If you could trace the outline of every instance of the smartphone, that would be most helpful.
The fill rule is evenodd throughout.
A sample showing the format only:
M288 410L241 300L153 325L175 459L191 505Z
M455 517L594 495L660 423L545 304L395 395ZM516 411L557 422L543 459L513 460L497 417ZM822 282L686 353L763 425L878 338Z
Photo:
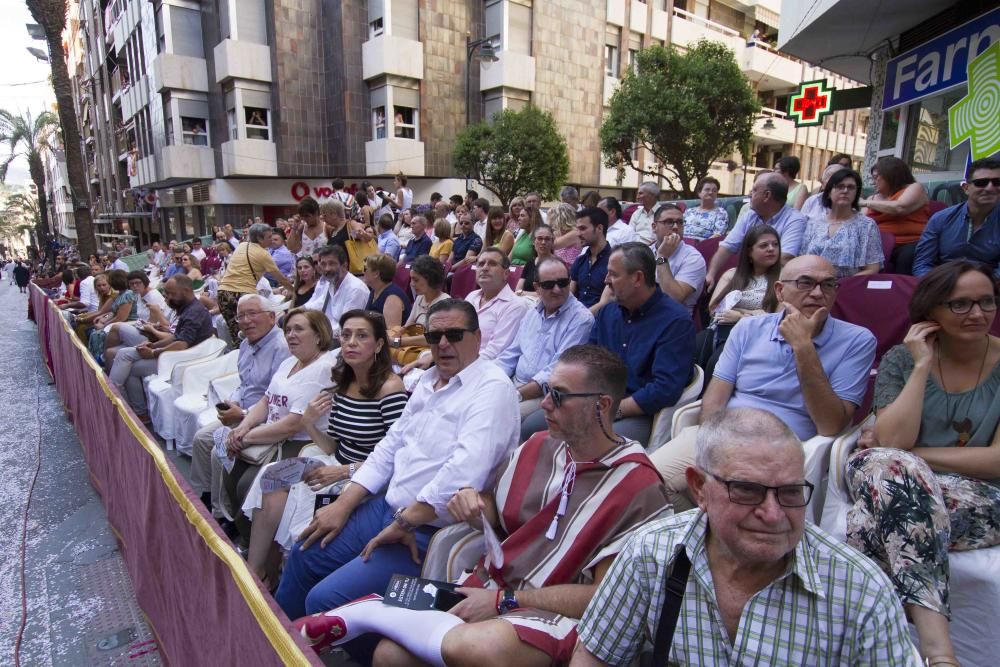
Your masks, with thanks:
M225 402L220 402L215 404L215 406L218 411L224 411L229 409L229 404Z
M442 611L446 612L466 598L466 596L457 592L439 588L435 597L433 608Z
M328 494L316 494L314 502L314 516L317 511L333 503L339 496L339 494L326 493Z

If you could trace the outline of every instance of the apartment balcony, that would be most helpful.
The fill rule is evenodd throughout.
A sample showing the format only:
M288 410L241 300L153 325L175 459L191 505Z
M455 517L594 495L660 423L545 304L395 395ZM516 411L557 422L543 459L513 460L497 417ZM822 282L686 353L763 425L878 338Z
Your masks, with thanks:
M619 26L620 27L624 27L625 23L625 12L626 0L607 0L606 18L607 23Z
M277 165L276 144L271 141L259 139L237 139L224 142L220 148L222 155L222 176L277 176Z
M384 34L368 40L362 44L362 58L363 80L369 80L384 75L394 75L419 80L423 80L423 47L422 42Z
M157 178L156 169L156 159L153 155L137 160L135 167L135 174L129 174L129 188L141 187L156 182Z
M365 142L366 175L370 176L396 174L401 172L411 176L424 176L425 172L424 155L424 143L416 140L391 137Z
M753 140L759 145L772 145L791 144L795 143L796 133L794 122L788 119L785 113L774 109L762 108L760 117L754 121Z
M640 0L630 0L630 12L629 27L631 31L643 34L646 32L647 17L647 4Z
M490 63L488 67L484 62L480 62L480 90L485 91L500 88L512 88L525 91L535 91L535 59L529 55L507 51L497 51L498 61Z
M153 89L157 92L161 92L167 89L208 92L208 77L206 60L202 58L166 53L161 53L152 62L152 75Z
M802 79L802 64L783 54L767 44L759 42L752 45L748 44L744 46L741 62L742 70L759 91L765 91L798 87Z
M147 76L143 75L138 81L122 93L121 99L123 120L127 122L141 109L149 103L149 98L148 81Z
M216 83L221 83L230 79L243 79L270 83L272 80L270 46L239 40L225 39L214 48L214 55L216 71Z
M654 39L666 41L668 37L669 12L658 9L654 6L652 14L651 34Z
M215 179L215 167L212 147L183 144L164 146L161 151L161 166L160 181L174 181L196 179Z
M675 8L673 12L673 18L671 38L672 43L686 48L691 46L702 38L712 41L722 42L738 54L745 43L743 39L737 31L686 11Z

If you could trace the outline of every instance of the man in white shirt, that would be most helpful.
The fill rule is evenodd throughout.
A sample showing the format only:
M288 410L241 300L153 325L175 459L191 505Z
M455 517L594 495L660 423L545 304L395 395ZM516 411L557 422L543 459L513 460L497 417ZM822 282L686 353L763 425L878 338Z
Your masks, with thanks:
M401 416L357 472L334 503L318 511L289 556L274 598L291 619L334 608L368 594L383 592L393 574L417 575L428 544L435 530L455 522L446 505L461 488L488 489L493 471L517 445L518 420L517 395L509 379L493 364L479 358L480 333L475 309L467 302L449 298L430 307L426 335L436 366L421 377Z
M124 271L127 273L129 269L128 265L122 260L118 257L117 253L112 252L107 255L110 261L109 270L119 270Z
M161 244L157 241L153 241L147 255L150 268L151 267L159 267L163 262L166 253L162 249Z
M547 223L547 213L540 208L541 202L540 195L536 192L529 192L524 195L524 205L525 209L538 211L543 221Z
M334 336L339 340L340 327L339 322L342 314L354 309L363 309L366 305L371 291L361 280L349 272L349 263L345 250L339 246L324 246L316 253L318 268L322 276L316 284L312 298L303 305L305 309L322 311L330 321Z
M471 212L474 223L473 230L477 235L485 241L488 213L490 207L488 200L481 198L474 200Z
M624 243L638 241L639 238L633 227L622 219L622 208L619 201L614 197L606 197L598 202L598 207L608 213L609 225L606 235L606 240L612 249Z
M660 191L659 187L656 183L649 181L640 185L637 196L640 207L632 214L629 223L642 242L648 244L652 243L654 237L652 226L655 214L659 207L658 199Z
M683 213L677 205L665 202L657 211L653 228L655 239L650 246L656 258L656 279L662 291L689 308L693 308L701 295L704 285L706 273L706 263L701 253L692 246L683 241L684 221Z
M201 238L196 237L191 240L191 250L190 254L194 257L198 259L199 262L203 261L206 257L206 253L202 246Z
M61 305L60 309L75 313L95 312L99 307L99 298L94 287L94 278L90 265L82 264L76 268L76 273L77 277L80 281L79 288L79 300Z

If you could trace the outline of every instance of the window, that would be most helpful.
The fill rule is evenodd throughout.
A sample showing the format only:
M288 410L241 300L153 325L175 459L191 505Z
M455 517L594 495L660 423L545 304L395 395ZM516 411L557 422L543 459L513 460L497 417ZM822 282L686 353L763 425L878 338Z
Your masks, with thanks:
M384 31L383 17L379 17L369 23L369 38L373 38L382 35Z
M373 109L372 115L373 129L373 138L377 140L386 138L386 124L385 107L381 106Z
M367 14L369 39L382 35L385 31L385 4L384 0L368 0Z
M605 45L605 68L606 76L613 78L618 78L618 48L611 45Z
M269 110L257 107L244 107L245 117L246 135L248 139L270 140L269 121Z
M630 72L635 73L636 67L636 62L638 51L637 49L629 49L628 54L628 68Z
M198 146L208 146L207 124L204 118L196 118L181 116L183 139L184 144Z
M227 124L230 140L236 140L238 137L238 129L237 118L235 109L227 109Z
M907 110L906 137L906 146L901 158L909 163L914 173L941 172L963 173L968 160L969 146L967 141L954 150L950 150L948 109L964 97L968 88L963 85L943 93L925 98L909 106Z
M165 33L163 23L163 5L161 4L155 9L154 18L155 30L157 38L157 53L162 53L166 50L165 39Z
M397 138L416 139L416 119L417 113L414 108L396 105L394 108L394 133Z

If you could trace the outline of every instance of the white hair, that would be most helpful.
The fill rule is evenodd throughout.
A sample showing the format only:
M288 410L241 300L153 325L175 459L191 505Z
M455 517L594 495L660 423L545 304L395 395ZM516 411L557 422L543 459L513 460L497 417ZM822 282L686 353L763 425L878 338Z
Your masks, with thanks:
M653 196L658 196L660 193L660 188L656 183L651 181L647 181L642 183L638 189L644 189L649 192Z
M238 307L251 300L255 300L259 301L261 310L274 313L284 310L281 306L270 299L255 293L248 293L240 297L237 303L237 307Z
M696 466L704 472L715 472L725 457L726 449L739 445L763 445L767 444L793 446L798 452L803 453L802 445L796 436L786 424L770 412L756 408L736 408L723 410L711 416L700 426L696 438Z

